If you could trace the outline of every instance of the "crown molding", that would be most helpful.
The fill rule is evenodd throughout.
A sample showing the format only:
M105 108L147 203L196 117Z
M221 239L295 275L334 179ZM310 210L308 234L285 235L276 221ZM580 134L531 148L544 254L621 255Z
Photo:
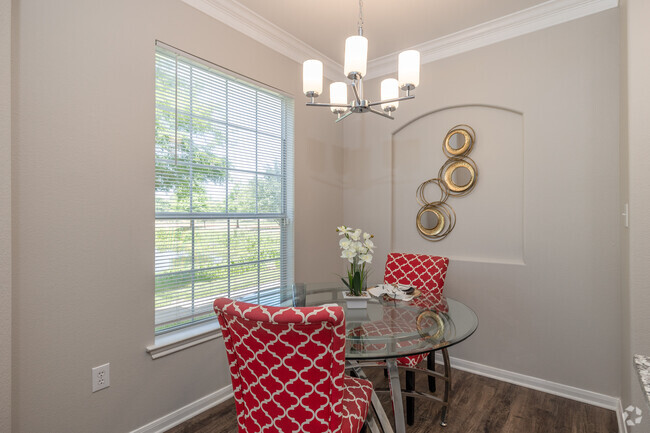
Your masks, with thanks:
M607 10L618 6L619 0L550 0L540 4L409 48L419 50L421 54L421 63L424 64L479 48ZM235 0L182 0L182 1L293 60L299 63L312 58L321 60L324 65L324 75L334 81L341 80L343 66L294 36L277 26ZM368 61L368 79L395 73L397 69L397 52Z
M324 75L334 81L341 80L343 66L312 47L259 15L235 0L181 0L185 3L220 21L225 24L295 61L301 64L307 59L317 59L322 61L324 66Z
M618 0L549 0L549 1L436 39L409 48L421 51L421 65L520 36L610 9L618 7ZM398 52L368 61L368 73L366 79L376 78L385 75L395 73L397 69L397 60Z

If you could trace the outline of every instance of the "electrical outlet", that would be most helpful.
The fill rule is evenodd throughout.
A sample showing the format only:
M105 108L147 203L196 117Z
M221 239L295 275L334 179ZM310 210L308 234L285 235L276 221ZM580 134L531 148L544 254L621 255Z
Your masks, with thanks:
M106 364L92 368L92 392L95 392L110 386L110 363Z

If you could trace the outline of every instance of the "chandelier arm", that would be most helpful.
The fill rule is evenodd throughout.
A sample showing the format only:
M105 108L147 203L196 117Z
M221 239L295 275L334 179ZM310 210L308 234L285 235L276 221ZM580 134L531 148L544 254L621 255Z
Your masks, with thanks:
M357 103L359 103L361 102L361 98L359 93L358 84L362 80L356 81L358 80L353 80L351 84L352 88L354 92L355 98Z
M369 111L375 114L394 120L394 117L388 114L377 110L372 108L369 108Z
M353 112L350 110L344 113L346 114L339 115L339 116L336 120L336 122L339 122L351 115Z
M374 106L393 102L397 102L412 99L416 97L413 95L410 96L407 96L403 97L390 99L378 101L378 102L369 103L368 106Z

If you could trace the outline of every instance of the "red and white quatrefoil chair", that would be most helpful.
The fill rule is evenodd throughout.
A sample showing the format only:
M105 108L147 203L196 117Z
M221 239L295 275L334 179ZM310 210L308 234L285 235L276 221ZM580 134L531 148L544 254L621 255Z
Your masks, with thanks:
M219 298L213 304L221 326L229 363L240 433L284 433L291 432L324 433L358 433L364 425L372 392L372 384L368 381L345 376L345 319L342 307L317 307L287 308L263 306Z
M444 283L449 263L449 259L445 257L418 254L396 253L390 253L387 258L384 279L384 284L400 284L412 286L420 290L421 295L414 299L413 303L424 308L439 310L440 301L443 294ZM429 353L400 358L397 360L398 364L407 367L415 367L426 358L428 370L435 370L435 362L434 351ZM409 425L413 425L414 415L414 404L413 397L407 397L407 421ZM413 390L415 383L414 372L406 370L406 390ZM430 391L434 392L436 388L434 376L428 377Z

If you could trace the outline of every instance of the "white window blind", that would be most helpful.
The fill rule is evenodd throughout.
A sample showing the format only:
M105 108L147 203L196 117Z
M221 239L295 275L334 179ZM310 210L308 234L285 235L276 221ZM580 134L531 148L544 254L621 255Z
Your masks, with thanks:
M246 297L253 302L280 303L293 278L293 241L292 236L293 200L293 100L282 93L241 77L167 46L157 43L155 65L156 73L155 222L155 320L156 334L215 318L211 305L216 297Z

